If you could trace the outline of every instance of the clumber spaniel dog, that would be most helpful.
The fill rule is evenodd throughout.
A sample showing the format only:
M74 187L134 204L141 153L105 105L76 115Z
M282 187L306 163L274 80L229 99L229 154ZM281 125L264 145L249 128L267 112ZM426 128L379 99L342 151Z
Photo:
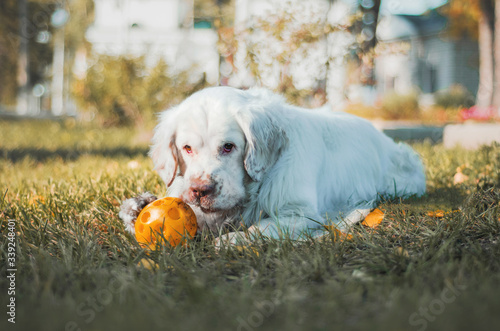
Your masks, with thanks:
M342 112L332 112L326 107L312 110L299 108L286 103L283 98L263 89L240 90L228 87L214 87L195 93L179 105L161 113L159 123L155 130L150 155L157 171L168 187L167 196L178 197L190 205L196 213L200 229L209 229L216 233L222 228L244 222L248 229L273 238L288 236L295 239L321 233L324 225L334 224L344 231L363 218L381 197L398 197L419 196L425 193L425 177L422 162L415 152L405 144L397 144L365 120ZM152 194L146 193L124 201L119 215L129 231L133 233L135 220L140 210L148 203L156 199ZM223 237L234 243L238 232Z

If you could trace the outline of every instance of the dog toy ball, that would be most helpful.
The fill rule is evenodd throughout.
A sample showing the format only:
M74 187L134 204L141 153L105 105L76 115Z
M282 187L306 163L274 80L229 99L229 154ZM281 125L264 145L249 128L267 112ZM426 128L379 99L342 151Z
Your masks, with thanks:
M179 198L167 197L155 201L147 205L139 214L135 223L135 235L138 242L144 246L148 246L152 249L155 249L157 241L165 239L169 242L171 246L176 246L180 244L184 244L187 238L192 239L196 233L197 229L197 224L196 217L192 209Z

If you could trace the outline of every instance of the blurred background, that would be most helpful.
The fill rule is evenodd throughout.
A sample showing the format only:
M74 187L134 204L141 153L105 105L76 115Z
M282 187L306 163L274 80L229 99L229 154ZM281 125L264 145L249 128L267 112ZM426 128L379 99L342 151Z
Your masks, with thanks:
M0 113L2 117L74 118L107 126L125 126L142 127L154 121L155 113L179 102L188 95L206 86L227 85L242 88L264 86L285 95L291 103L313 108L327 103L333 110L344 110L371 119L407 121L436 125L470 120L491 122L499 120L500 90L500 33L500 0L153 0L1 0L0 5Z

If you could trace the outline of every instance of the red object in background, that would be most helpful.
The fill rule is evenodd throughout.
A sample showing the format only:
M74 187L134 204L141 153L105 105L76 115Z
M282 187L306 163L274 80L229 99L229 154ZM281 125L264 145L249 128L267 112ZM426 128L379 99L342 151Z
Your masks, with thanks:
M491 120L500 119L498 110L494 106L484 107L473 106L473 107L467 109L465 108L460 111L460 116L463 121L470 120L487 121Z

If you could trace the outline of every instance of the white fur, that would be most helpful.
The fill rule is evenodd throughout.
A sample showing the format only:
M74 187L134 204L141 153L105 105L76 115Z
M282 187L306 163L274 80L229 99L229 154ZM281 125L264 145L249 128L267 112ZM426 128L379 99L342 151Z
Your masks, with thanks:
M344 230L362 218L381 196L402 197L425 194L425 176L420 158L407 145L395 143L365 120L345 113L333 112L326 108L308 110L288 105L283 98L263 89L240 90L227 87L214 87L195 93L178 106L162 113L154 135L151 154L156 169L169 188L168 195L179 197L192 205L196 213L200 227L216 231L226 224L234 224L241 221L268 236L278 237L286 233L295 238L306 232L321 229L324 224L334 223ZM203 202L190 199L189 191L195 181L214 183L215 192ZM227 154L221 154L221 148L227 143L235 144L234 150ZM189 155L184 148L188 144L193 152Z

